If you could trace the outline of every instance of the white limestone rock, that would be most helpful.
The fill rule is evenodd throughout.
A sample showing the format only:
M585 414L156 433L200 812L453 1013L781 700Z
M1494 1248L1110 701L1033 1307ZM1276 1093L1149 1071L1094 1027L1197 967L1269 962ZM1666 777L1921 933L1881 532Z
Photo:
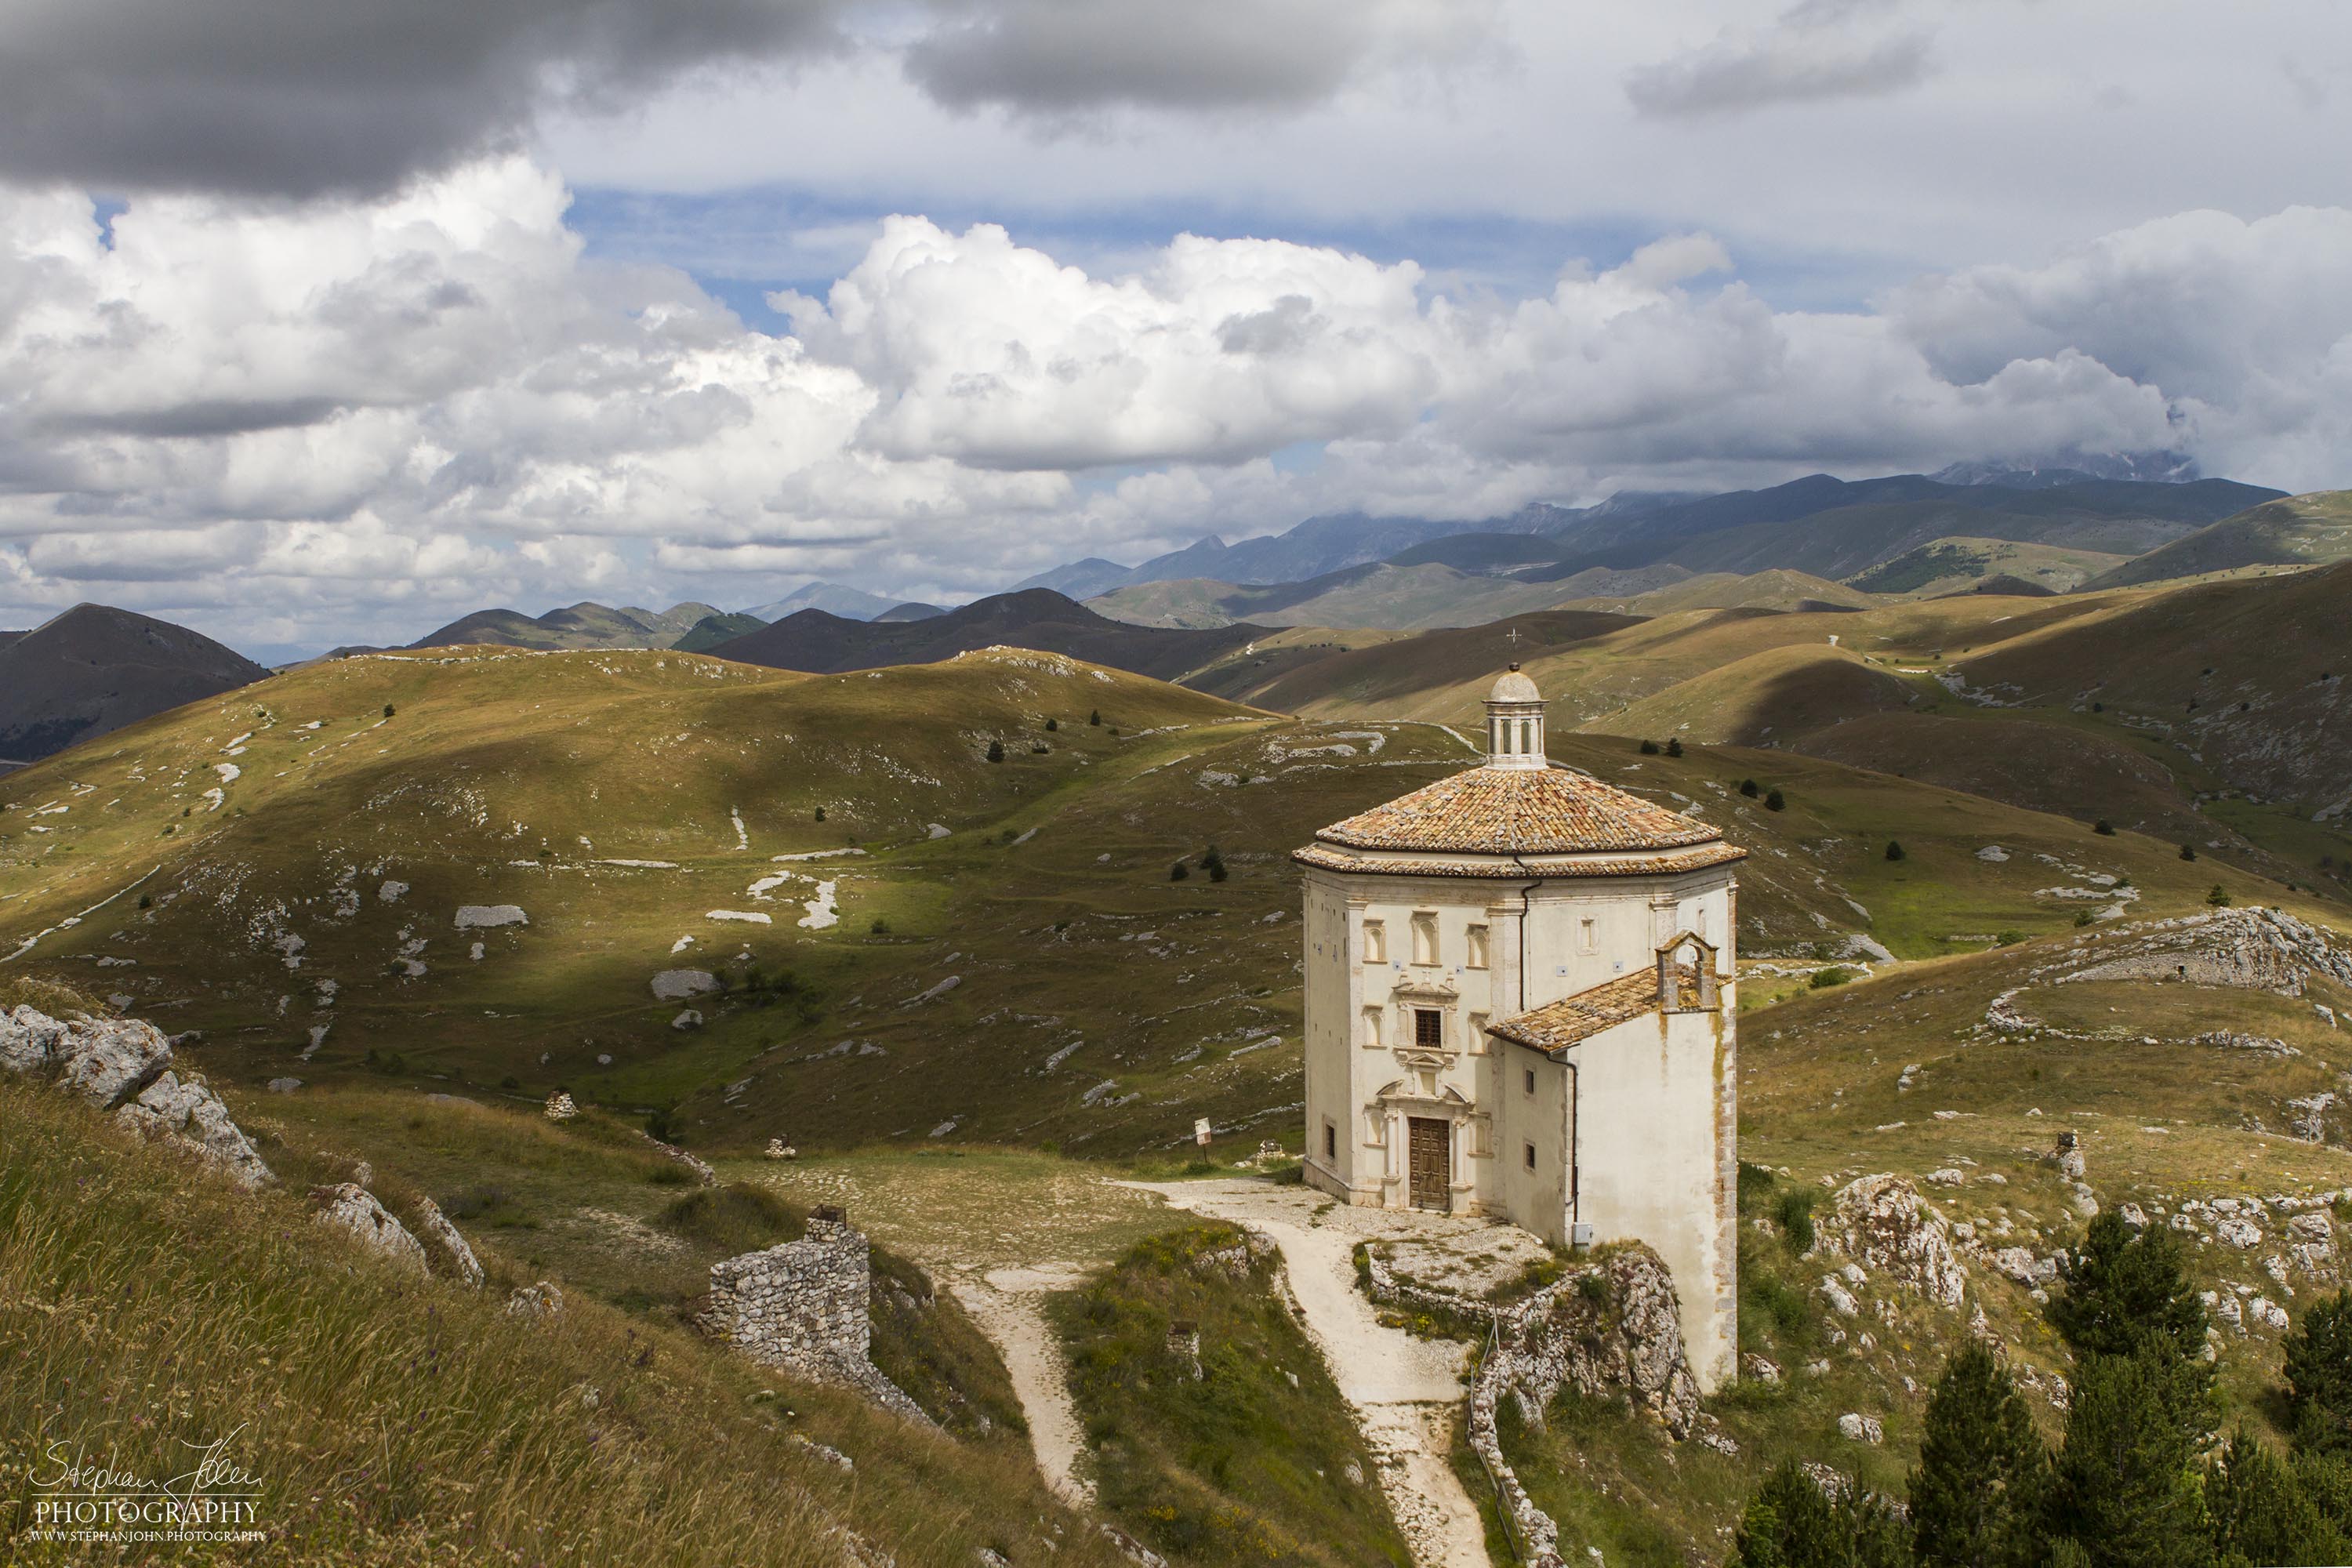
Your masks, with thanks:
M51 1064L56 1046L65 1034L67 1026L26 1005L7 1012L0 1012L0 1068L18 1074L46 1069Z
M459 929L488 929L530 923L527 914L519 905L504 904L500 905L466 905L458 908L455 916L455 928Z
M1952 1245L1948 1219L1921 1200L1910 1181L1884 1173L1857 1178L1838 1192L1827 1216L1816 1219L1816 1249L1840 1254L1886 1275L1943 1306L1958 1309L1965 1294L1968 1277Z
M422 1197L418 1204L420 1224L425 1232L446 1255L453 1275L469 1288L479 1289L485 1279L484 1270L462 1235L430 1197Z
M133 1100L115 1111L117 1121L144 1135L190 1150L250 1191L275 1179L243 1131L236 1124L216 1095L197 1079L183 1079L168 1068Z
M532 1285L516 1288L510 1294L506 1309L507 1315L536 1321L549 1321L562 1316L564 1310L562 1293L552 1282L542 1280Z
M1839 1416L1838 1426L1841 1435L1851 1440L1875 1446L1881 1443L1884 1436L1882 1425L1876 1418L1858 1413L1849 1412Z
M2216 1239L2231 1247L2242 1250L2253 1248L2262 1242L2262 1231L2252 1219L2238 1214L2221 1214L2214 1222L2214 1235Z
M78 1092L99 1109L110 1109L152 1080L172 1059L172 1048L161 1032L143 1021L77 1018L68 1024L52 1048L52 1058L61 1068L58 1087Z
M559 1121L569 1120L578 1115L577 1106L569 1092L558 1091L550 1095L545 1104L544 1114L549 1120Z
M649 983L656 1000L679 1001L714 993L720 989L720 983L714 973L696 969L672 969L657 973Z
M353 1182L311 1189L311 1199L321 1206L316 1219L320 1224L340 1227L358 1238L367 1247L402 1269L426 1276L430 1272L424 1247L365 1188Z
M1823 1276L1821 1287L1822 1292L1832 1310L1843 1316L1856 1316L1860 1310L1856 1300L1841 1283L1835 1276Z

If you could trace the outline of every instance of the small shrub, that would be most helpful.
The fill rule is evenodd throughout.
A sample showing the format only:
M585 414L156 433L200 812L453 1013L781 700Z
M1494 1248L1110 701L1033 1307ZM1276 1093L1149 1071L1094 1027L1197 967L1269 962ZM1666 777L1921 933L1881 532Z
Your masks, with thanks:
M394 704L387 702L383 709L383 717L388 720L394 717L395 713L395 709Z
M987 761L993 763L1001 763L1004 759L1004 751L1001 741L992 739L985 753Z
M1045 723L1044 729L1049 732L1055 732L1058 731L1058 720L1055 718L1048 718Z
M2014 930L2005 930L1998 933L1996 940L1996 945L2004 947L2019 943L2026 940L2024 932Z
M1102 721L1098 710L1090 711L1088 721L1090 726L1101 726Z
M1226 866L1216 845L1211 844L1199 864L1213 882L1223 882L1227 879L1228 873Z
M1889 840L1885 849L1885 858L1891 862L1903 861L1906 857L1906 853L1897 840Z
M1820 1196L1818 1189L1792 1185L1781 1193L1775 1205L1773 1215L1792 1250L1801 1256L1811 1248L1816 1238L1812 1213Z
M1780 812L1786 809L1786 800L1782 791L1775 786L1765 797L1763 804L1767 809L1775 812Z
M742 1184L730 1184L717 1187L700 1188L669 1204L656 1216L656 1225L688 1240L732 1256L761 1249L796 1238L804 1229L803 1215L766 1188ZM682 1166L664 1164L685 1174Z
M1660 755L1660 748L1654 742L1645 739L1639 743L1638 750L1639 753L1645 756Z
M2078 928L2087 927L2094 923L2094 918L2090 910L2086 909L2078 910L2073 924Z
M2106 819L2103 818L2097 821L2094 829L2095 833L2100 836L2112 837L2116 835L2116 830L2111 822Z
M142 894L139 898L137 907L142 910L152 909L152 899L151 895Z
M890 934L892 928L887 918L877 915L872 920L869 929L870 934L878 935Z
M2092 712L2096 713L2103 713L2105 710L2104 701L2095 701L2092 705Z
M1831 988L1847 984L1853 978L1852 973L1844 968L1835 965L1813 972L1809 984L1811 989L1820 990Z
M1595 1305L1605 1304L1609 1296L1609 1285L1604 1276L1597 1270L1580 1275L1577 1286L1579 1294L1587 1301Z
M814 820L817 822L823 822L826 820L826 814L824 806L820 805L814 810Z
M2223 886L2218 882L2211 887L2204 900L2208 906L2218 908L2231 907L2232 901L2231 897Z
M1759 1207L1773 1193L1777 1185L1777 1175L1769 1167L1741 1161L1737 1167L1737 1209L1739 1214L1746 1215Z
M1685 753L1683 745L1678 738L1671 738L1666 745L1664 754L1670 758L1682 758Z
M1745 798L1755 799L1760 795L1760 787L1753 778L1743 779L1738 788L1740 793Z
M516 1090L520 1089L519 1079L510 1074L500 1079L499 1087L503 1089L509 1090Z
M1172 883L1188 879L1190 873L1189 867L1181 859L1171 867L1169 879Z

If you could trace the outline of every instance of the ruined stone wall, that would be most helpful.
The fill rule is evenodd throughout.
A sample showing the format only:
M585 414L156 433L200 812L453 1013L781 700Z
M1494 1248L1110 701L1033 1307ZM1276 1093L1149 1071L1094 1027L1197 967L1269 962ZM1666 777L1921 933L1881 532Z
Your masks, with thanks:
M698 1326L757 1361L805 1378L852 1386L898 1415L930 1425L930 1418L870 1363L870 1247L866 1237L836 1215L821 1213L809 1220L803 1239L721 1261L710 1269L709 1304L697 1319Z

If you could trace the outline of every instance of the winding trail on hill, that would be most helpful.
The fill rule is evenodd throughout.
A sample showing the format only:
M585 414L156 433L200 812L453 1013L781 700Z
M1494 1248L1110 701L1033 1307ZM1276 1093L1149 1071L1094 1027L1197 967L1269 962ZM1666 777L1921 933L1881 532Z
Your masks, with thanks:
M1227 1179L1160 1184L1127 1184L1158 1194L1171 1206L1245 1226L1271 1238L1282 1251L1290 1289L1309 1331L1377 1457L1382 1489L1420 1568L1490 1568L1482 1518L1448 1460L1454 1423L1465 1397L1461 1377L1465 1348L1450 1341L1425 1341L1381 1323L1373 1305L1356 1286L1354 1244L1397 1223L1387 1212L1327 1206L1330 1201L1315 1190L1252 1180Z
M1073 1265L1049 1264L1036 1267L995 1268L977 1277L964 1275L951 1281L956 1298L1001 1353L1023 1411L1041 1473L1055 1492L1075 1507L1091 1507L1095 1500L1092 1482L1076 1469L1076 1459L1085 1447L1082 1426L1070 1394L1066 1367L1058 1338L1042 1312L1042 1298L1045 1293L1074 1289L1083 1283L1086 1271Z

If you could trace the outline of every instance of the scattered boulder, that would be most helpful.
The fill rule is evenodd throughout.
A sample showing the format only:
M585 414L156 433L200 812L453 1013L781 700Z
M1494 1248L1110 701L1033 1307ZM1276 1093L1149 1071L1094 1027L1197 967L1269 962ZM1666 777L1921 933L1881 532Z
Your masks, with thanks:
M2216 1239L2231 1247L2242 1250L2253 1248L2262 1242L2262 1231L2251 1218L2240 1214L2225 1213L2218 1215L2214 1222L2214 1235Z
M269 1079L265 1087L268 1092L281 1094L291 1094L300 1088L303 1080L291 1077L281 1077Z
M352 1182L311 1189L311 1200L321 1206L317 1222L346 1229L370 1249L401 1268L423 1275L430 1272L423 1247L365 1188Z
M275 1179L246 1135L236 1124L216 1095L198 1079L183 1079L168 1068L133 1100L115 1111L117 1121L147 1136L189 1150L249 1191Z
M530 1286L519 1287L511 1291L506 1309L507 1315L534 1321L545 1321L560 1317L564 1310L562 1291L552 1282L542 1280Z
M1839 1416L1838 1425L1841 1435L1850 1440L1875 1446L1883 1441L1884 1434L1881 1423L1874 1417L1858 1413L1849 1412Z
M1962 1302L1968 1278L1953 1247L1948 1218L1923 1202L1910 1181L1888 1173L1859 1177L1838 1192L1826 1217L1816 1217L1816 1249L1840 1254L1887 1275L1944 1306L1957 1309Z
M1744 1353L1741 1363L1743 1376L1766 1384L1776 1384L1781 1382L1784 1375L1782 1368L1776 1363L1759 1353L1751 1352Z
M485 1279L484 1270L462 1235L430 1197L422 1197L418 1204L418 1218L425 1235L436 1243L447 1256L454 1276L471 1289L480 1289Z
M685 1031L701 1027L705 1021L704 1015L698 1009L688 1008L681 1011L671 1020L671 1027L675 1030Z
M796 1148L787 1143L781 1138L772 1137L768 1140L763 1157L772 1160L794 1160L798 1157Z
M545 1104L544 1114L551 1121L560 1121L572 1119L578 1114L577 1107L569 1092L558 1091L550 1095Z
M715 973L697 969L672 969L657 973L650 982L651 993L656 1000L677 1001L711 994L722 989Z
M56 1046L67 1031L65 1025L28 1005L0 1013L0 1068L18 1074L45 1069L51 1064Z
M454 921L456 929L482 929L530 924L528 916L519 905L503 904L499 905L463 905L457 910Z

